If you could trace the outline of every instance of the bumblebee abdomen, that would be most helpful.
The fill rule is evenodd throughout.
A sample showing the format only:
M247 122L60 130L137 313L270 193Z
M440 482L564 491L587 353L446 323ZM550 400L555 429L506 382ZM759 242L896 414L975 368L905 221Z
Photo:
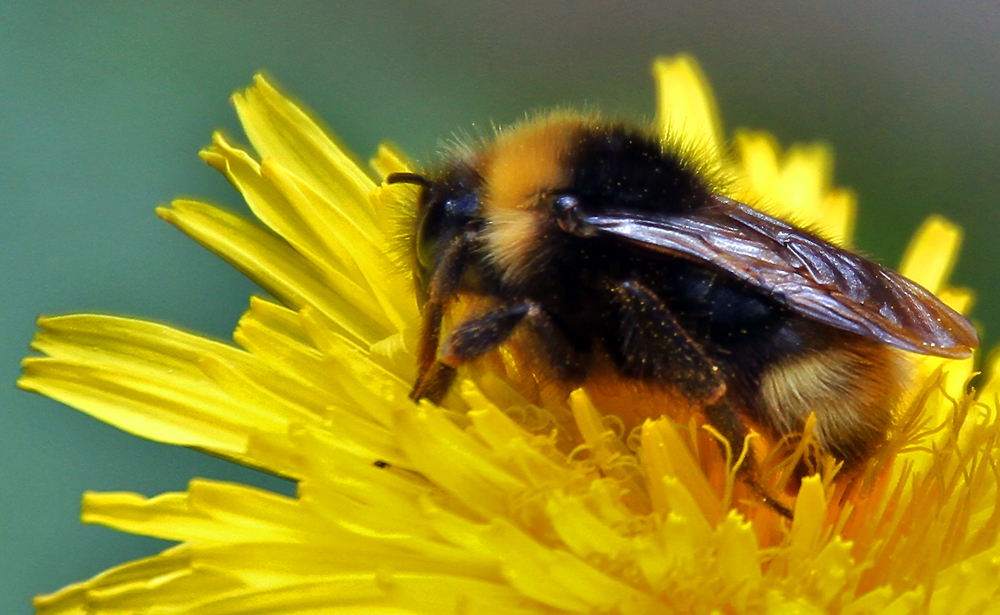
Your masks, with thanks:
M873 449L883 442L892 423L894 410L906 379L905 361L893 348L852 333L828 330L822 332L823 339L802 352L777 358L769 364L760 376L754 407L759 417L772 428L783 434L801 432L808 416L813 413L817 420L814 434L821 447L840 458L848 468L868 457Z

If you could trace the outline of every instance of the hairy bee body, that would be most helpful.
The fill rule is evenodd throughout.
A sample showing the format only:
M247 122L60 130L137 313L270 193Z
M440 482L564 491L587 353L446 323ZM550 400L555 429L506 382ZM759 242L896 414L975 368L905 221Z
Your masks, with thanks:
M809 413L816 413L819 444L849 465L864 460L885 437L904 378L900 349L944 356L966 356L978 342L968 322L919 286L878 265L721 195L719 185L683 144L667 142L640 128L572 114L556 114L500 132L493 144L463 153L426 175L400 174L388 179L421 186L414 239L419 284L428 299L414 397L441 400L459 366L496 348L517 331L525 331L552 378L572 386L589 382L599 365L610 364L615 376L650 391L666 391L696 406L730 442L742 442L748 420L780 436L801 430ZM442 332L442 315L455 298L463 295L478 297L476 310Z

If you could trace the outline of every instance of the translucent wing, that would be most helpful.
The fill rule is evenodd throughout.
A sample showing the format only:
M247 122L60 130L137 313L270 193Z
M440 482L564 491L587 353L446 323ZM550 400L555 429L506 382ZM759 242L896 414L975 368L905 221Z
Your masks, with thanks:
M674 255L713 265L772 294L799 313L835 327L860 334L906 350L924 354L956 358L967 357L978 344L977 334L968 320L944 304L929 291L900 275L858 255L837 247L811 234L730 199L716 196L716 202L691 214L666 215L644 212L614 212L584 217L584 221L607 235L617 237L643 250Z

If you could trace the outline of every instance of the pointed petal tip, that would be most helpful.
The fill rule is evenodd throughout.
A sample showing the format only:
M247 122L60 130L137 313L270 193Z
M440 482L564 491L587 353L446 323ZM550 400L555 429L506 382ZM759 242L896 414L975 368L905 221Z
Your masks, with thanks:
M230 99L234 104L244 101L248 98L252 97L257 92L272 92L276 90L274 83L276 83L272 75L267 70L260 70L253 75L251 85L237 89L231 94Z
M958 258L963 233L961 227L942 216L934 214L926 219L914 234L905 252L899 269L900 273L937 295L947 287L950 276Z
M175 215L173 208L173 202L169 203L171 204L157 206L154 210L155 215L161 219L166 221L171 222Z
M654 60L652 66L654 75L660 76L665 72L672 72L685 73L699 79L703 82L708 82L696 58L690 53L683 52L670 56L657 56Z
M661 134L696 152L703 163L710 168L720 164L722 157L723 131L717 103L709 83L696 60L691 55L682 54L670 57L660 57L654 61L652 69L656 83L657 99L657 126Z

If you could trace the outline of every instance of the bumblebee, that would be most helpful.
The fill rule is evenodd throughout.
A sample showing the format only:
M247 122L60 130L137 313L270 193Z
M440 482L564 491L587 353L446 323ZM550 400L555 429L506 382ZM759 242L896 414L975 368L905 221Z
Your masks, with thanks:
M861 256L834 245L815 234L724 196L719 182L688 148L638 126L559 112L504 129L488 144L459 150L433 171L391 174L386 182L415 184L419 189L416 222L412 235L424 319L412 398L440 402L454 380L457 368L496 349L518 331L529 339L549 378L573 387L589 384L602 372L651 394L661 393L694 407L735 447L742 446L751 423L780 436L801 432L808 416L815 413L817 444L850 467L865 461L886 437L905 378L903 351L953 358L968 357L979 341L969 321L912 281ZM476 308L444 332L444 316L458 297L473 297ZM753 459L747 459L748 480L755 487Z

